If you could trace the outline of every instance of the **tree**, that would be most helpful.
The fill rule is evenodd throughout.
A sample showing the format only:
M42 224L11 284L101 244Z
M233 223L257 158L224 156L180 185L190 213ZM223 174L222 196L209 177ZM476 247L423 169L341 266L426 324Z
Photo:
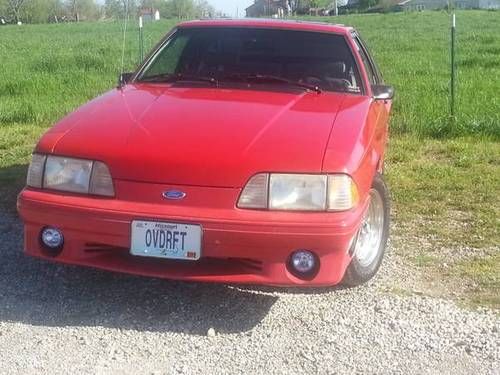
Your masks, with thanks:
M209 4L208 0L167 0L169 14L171 17L182 18L197 18L210 17L215 14L215 8Z
M289 3L292 13L296 14L299 13L308 13L310 8L317 8L326 6L330 4L332 2L329 0L289 0Z
M128 15L134 17L137 13L137 2L134 0L106 0L104 7L105 16L108 18L123 19L125 16L125 12L128 8ZM143 1L140 5L145 4Z
M215 8L211 5L209 4L207 0L197 0L195 4L195 17L200 18L206 17L209 18L214 16L215 14Z
M377 5L378 1L379 0L360 0L359 4L359 8L363 10L365 10L374 6Z
M289 0L289 4L290 6L291 12L295 14L300 7L301 3L300 5L301 1L299 0Z
M193 0L167 0L166 9L167 17L184 18L191 18L195 16L195 8L196 10L195 4Z
M291 0L290 3L292 10L293 13L304 14L308 14L310 9L311 8L317 8L321 6L321 1L319 0L297 0L293 1Z
M65 14L65 11L64 6L62 0L49 0L47 1L48 5L48 14L46 20L48 21L52 21L59 22L59 20L63 18Z
M8 12L8 5L7 0L0 0L0 15L6 15Z
M96 19L98 15L98 8L96 3L92 0L67 0L66 4L70 18L78 22L81 19Z
M43 23L51 21L58 21L65 14L65 10L63 4L60 0L26 0L25 5L21 13L21 16L24 21L30 23Z
M7 7L8 13L12 15L16 22L17 23L21 21L21 13L25 4L25 0L7 0Z
M138 11L138 7L159 10L164 17L179 18L191 18L212 17L216 14L214 7L210 5L209 0L0 0L0 15L4 16L7 15L16 22L21 21L29 23L34 23L57 22L64 18L75 21L99 19L103 15L108 18L112 18L122 20L125 16L127 9L129 17L136 17ZM103 5L97 5L104 1Z

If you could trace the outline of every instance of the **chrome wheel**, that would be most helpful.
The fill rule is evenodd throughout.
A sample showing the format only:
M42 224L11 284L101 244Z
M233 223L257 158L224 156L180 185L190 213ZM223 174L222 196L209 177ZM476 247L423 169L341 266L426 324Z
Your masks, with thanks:
M364 267L371 265L376 258L380 250L383 236L385 218L384 217L384 207L381 195L375 188L370 191L370 201L369 206L365 215L358 233L354 254L360 265Z

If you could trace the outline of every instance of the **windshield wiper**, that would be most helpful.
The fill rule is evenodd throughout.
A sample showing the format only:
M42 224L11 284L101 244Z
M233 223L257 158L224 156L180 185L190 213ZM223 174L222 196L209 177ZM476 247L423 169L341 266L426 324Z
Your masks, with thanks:
M169 82L174 76L175 78L175 74L169 73L160 73L162 74L158 74L149 76L143 76L137 80L140 82Z
M262 82L267 82L267 83L271 82L282 83L302 88L319 93L323 92L319 86L305 83L298 81L291 80L283 77L271 75L255 74L234 74L229 76L229 78L236 78L243 79L247 81Z
M138 81L143 82L166 82L170 83L183 81L204 82L210 83L217 86L219 84L218 80L213 77L209 77L192 75L188 75L181 73L164 73L145 77L141 77Z
M298 87L318 93L318 94L322 92L321 88L318 86L288 79L280 76L257 74L232 74L224 78L234 78L246 81L270 83L270 82L281 83ZM191 75L187 75L183 73L164 73L145 77L141 77L138 81L143 82L166 82L170 83L183 81L202 82L206 82L214 85L218 87L220 82L214 77Z
M217 86L219 85L219 83L217 79L213 77L207 76L187 75L183 73L179 73L174 76L175 77L173 81L175 82L184 81L192 81L205 82L213 84Z

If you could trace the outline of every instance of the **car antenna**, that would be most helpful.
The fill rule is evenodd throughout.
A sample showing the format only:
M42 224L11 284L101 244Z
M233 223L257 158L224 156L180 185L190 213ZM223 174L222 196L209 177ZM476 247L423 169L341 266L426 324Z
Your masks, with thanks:
M123 32L122 53L121 58L120 77L119 88L123 87L124 83L122 78L124 71L124 58L125 54L126 38L127 29L129 17L129 0L123 0L125 13L124 15L123 26Z

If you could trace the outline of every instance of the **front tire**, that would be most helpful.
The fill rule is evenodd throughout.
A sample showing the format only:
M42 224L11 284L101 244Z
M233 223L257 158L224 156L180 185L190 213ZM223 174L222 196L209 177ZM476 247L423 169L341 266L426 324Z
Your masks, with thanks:
M375 276L381 264L385 251L389 234L390 214L390 201L388 188L380 174L376 174L370 192L370 202L352 246L353 256L344 276L342 283L349 286L356 286L365 283Z

